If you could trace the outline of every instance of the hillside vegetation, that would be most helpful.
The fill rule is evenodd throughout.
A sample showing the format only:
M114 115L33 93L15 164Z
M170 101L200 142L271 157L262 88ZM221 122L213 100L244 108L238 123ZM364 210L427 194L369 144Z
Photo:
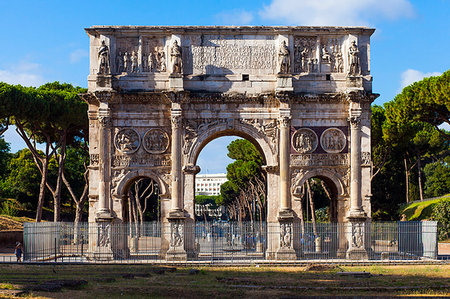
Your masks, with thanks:
M446 201L450 201L450 193L439 198L427 201L419 202L415 202L408 205L402 208L399 215L405 214L407 221L417 221L426 220L431 218L433 212L433 208L442 200Z

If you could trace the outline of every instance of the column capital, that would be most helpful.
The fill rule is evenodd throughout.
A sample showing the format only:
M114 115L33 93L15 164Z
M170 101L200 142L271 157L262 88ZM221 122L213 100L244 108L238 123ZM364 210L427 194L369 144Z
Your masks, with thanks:
M182 110L178 108L172 108L171 111L171 119L172 127L175 128L181 128L182 126Z

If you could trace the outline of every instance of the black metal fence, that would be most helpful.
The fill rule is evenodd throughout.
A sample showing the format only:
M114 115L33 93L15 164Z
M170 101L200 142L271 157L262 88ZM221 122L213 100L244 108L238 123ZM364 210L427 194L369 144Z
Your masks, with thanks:
M24 223L24 262L77 262L86 263L95 262L146 263L165 262L170 260L170 249L174 244L174 238L178 238L180 247L188 261L210 262L219 261L225 262L276 259L280 246L290 246L294 254L290 259L297 260L339 260L346 259L346 253L351 245L353 231L350 223L303 223L293 223L286 245L286 233L282 231L279 223L243 222L185 223L183 228L176 237L170 223L148 222L141 224L123 224L81 223L76 226L72 223ZM365 223L362 235L364 248L369 260L419 260L437 258L437 222L413 222Z

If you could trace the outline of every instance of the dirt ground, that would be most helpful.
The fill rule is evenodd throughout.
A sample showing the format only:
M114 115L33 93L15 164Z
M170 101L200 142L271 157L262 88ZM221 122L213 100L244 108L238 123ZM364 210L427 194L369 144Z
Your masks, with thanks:
M247 298L259 298L280 297L297 298L308 296L338 295L343 296L402 296L406 295L421 296L450 296L450 265L382 266L370 266L360 267L315 265L311 267L211 267L187 268L159 267L148 265L11 265L0 265L0 295L7 298L25 291L29 298L104 298L106 294L110 298Z

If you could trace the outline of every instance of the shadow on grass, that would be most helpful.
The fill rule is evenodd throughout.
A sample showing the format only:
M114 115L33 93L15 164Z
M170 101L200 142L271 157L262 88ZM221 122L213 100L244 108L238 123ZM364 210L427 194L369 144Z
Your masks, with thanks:
M51 296L58 298L101 298L107 293L109 298L163 297L206 298L267 297L286 297L328 295L374 295L379 296L401 294L450 294L450 265L410 266L343 267L327 268L323 271L304 271L304 267L245 267L237 268L215 267L204 267L194 271L190 268L159 267L148 265L46 265L0 265L0 281L10 284L19 289L24 289L32 285L40 285L53 280L86 280L87 284L79 287L71 288L63 288ZM45 296L49 292L39 291L32 291L31 296ZM360 275L363 271L372 273L370 275Z

